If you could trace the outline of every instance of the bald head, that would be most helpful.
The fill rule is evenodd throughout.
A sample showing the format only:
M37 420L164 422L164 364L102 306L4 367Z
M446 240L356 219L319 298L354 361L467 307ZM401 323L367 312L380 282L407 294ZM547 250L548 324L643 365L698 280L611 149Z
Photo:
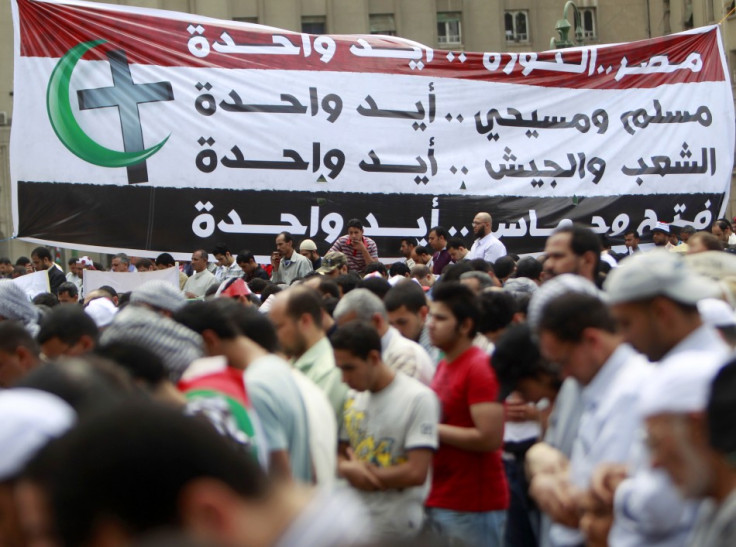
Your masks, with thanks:
M475 238L482 238L491 232L492 218L490 214L486 212L478 212L475 216L472 223L473 230Z

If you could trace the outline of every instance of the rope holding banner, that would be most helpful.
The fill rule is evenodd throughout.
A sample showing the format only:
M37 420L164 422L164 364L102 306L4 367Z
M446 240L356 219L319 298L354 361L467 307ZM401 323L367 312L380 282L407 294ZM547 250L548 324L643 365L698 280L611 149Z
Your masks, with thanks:
M729 17L736 12L736 3L733 8L719 21L718 25L720 25Z

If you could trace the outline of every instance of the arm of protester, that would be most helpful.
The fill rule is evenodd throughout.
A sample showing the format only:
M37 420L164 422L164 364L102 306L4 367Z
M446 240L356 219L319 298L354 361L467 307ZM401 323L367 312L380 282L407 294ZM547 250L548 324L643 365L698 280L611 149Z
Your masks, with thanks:
M562 452L548 444L543 442L538 442L531 447L526 453L525 460L526 475L530 480L539 474L553 474L565 472L569 464L569 460Z
M383 490L384 488L379 478L371 472L369 465L355 458L351 448L346 443L340 442L338 452L338 477L346 479L353 487L360 490L369 491Z
M553 521L572 528L577 528L579 523L578 503L566 474L558 473L556 474L539 474L532 479L529 488L529 494L543 512L549 516Z
M370 466L370 472L374 474L379 480L385 489L398 489L424 485L432 462L434 451L428 448L426 449L415 449L408 452L408 460L403 463L386 467Z
M598 466L594 471L591 481L591 492L601 503L607 506L612 506L616 490L623 480L627 479L628 473L628 469L625 464L615 463L605 463Z
M503 440L504 416L503 406L499 403L484 402L471 405L470 412L474 427L464 427L440 424L438 428L440 442L465 450L483 452L493 451L500 448Z

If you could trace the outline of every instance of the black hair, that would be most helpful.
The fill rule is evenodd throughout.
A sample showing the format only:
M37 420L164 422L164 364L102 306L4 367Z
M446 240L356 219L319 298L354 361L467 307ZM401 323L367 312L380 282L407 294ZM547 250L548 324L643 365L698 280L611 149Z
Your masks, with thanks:
M433 252L425 246L417 246L415 250L416 255L428 254L432 256Z
M731 223L728 219L724 218L720 218L720 219L715 220L714 225L718 226L723 232L727 229L733 231L733 228Z
M149 269L153 266L155 266L155 262L147 258L140 258L136 264L136 268L141 268L141 267Z
M238 330L241 334L252 340L257 344L270 353L274 353L279 350L279 345L277 335L274 326L265 314L259 312L254 308L244 306L232 300L219 298L211 302Z
M416 247L417 245L417 239L414 237L404 237L399 241L404 242L406 242L409 246Z
M596 262L594 272L598 270L598 262L600 261L601 247L600 241L596 233L590 229L579 224L574 224L571 226L564 226L555 230L552 235L567 233L571 235L570 244L570 248L575 255L579 257L583 256L587 252L593 252L596 258Z
M83 356L65 357L53 362L45 363L33 369L16 383L14 387L30 388L47 392L57 396L67 403L76 411L80 418L85 418L105 410L139 394L129 375L117 365L97 355L87 354Z
M471 338L476 334L480 315L480 311L476 301L476 297L472 290L459 282L453 281L438 284L434 289L432 295L433 301L441 303L448 307L459 325L469 318L473 322L469 334Z
M529 324L523 323L517 325L513 325L496 340L494 352L492 358L492 365L496 372L503 394L509 393L515 390L519 382L524 379L538 379L544 374L551 376L553 388L559 390L562 381L558 367L543 358L537 345L534 341Z
M361 280L360 276L354 272L348 272L347 274L343 274L336 277L335 280L338 286L342 288L343 295L346 294L357 287Z
M430 233L434 231L437 237L440 238L444 238L445 240L449 239L450 236L448 230L442 226L437 225L431 228L429 232Z
M368 323L360 321L350 321L352 322L338 328L330 337L330 341L333 349L347 351L362 359L366 359L371 351L377 351L381 354L381 338L374 326Z
M112 297L116 297L118 296L118 292L111 286L107 285L99 286L97 290L101 290L106 292Z
M247 263L251 260L255 260L255 256L253 252L247 249L243 249L237 253L237 263Z
M273 284L269 281L261 278L254 278L248 282L248 286L251 291L258 294L262 293L268 285Z
M616 324L606 304L599 297L588 294L573 292L569 292L552 299L543 306L538 329L550 332L560 341L577 343L581 341L583 331L587 328L594 328L610 333L616 333Z
M12 265L11 260L7 257L0 257L0 264ZM70 263L75 262L76 262L76 259L72 259L71 258Z
M230 253L231 253L230 248L226 243L222 242L217 244L212 248L211 254L216 255L220 254L224 255Z
M25 266L31 263L31 261L28 257L24 256L20 256L16 261L15 265Z
M389 269L389 276L391 277L400 276L405 277L410 274L410 270L406 263L402 262L394 262Z
M280 293L284 289L280 285L273 283L268 283L264 288L261 293L261 298L264 303L269 296Z
M450 263L444 268L442 273L441 282L458 281L461 275L466 272L473 271L472 265L467 261L463 261L455 264Z
M73 283L69 282L61 283L56 291L57 295L64 293L68 293L70 297L77 297L79 293L77 286Z
M457 249L461 247L466 248L468 247L462 239L457 237L452 237L454 238L449 239L447 244L447 248L450 249Z
M624 232L624 236L630 235L630 234L634 236L635 239L640 239L640 235L638 231L635 229L629 229Z
M370 273L375 272L379 272L381 275L385 276L389 275L386 267L384 263L378 262L372 262L367 264L363 271L364 276Z
M478 324L478 331L482 333L495 332L505 328L510 325L514 315L517 311L516 301L510 293L500 290L489 290L481 293L479 297L479 303L481 311L481 315Z
M31 335L20 322L9 320L0 322L0 351L10 354L14 353L20 345L32 352L36 356L40 355L38 345Z
M287 231L282 231L276 236L283 236L285 242L294 242L293 237L291 233Z
M239 334L239 330L235 325L223 312L221 308L217 307L213 301L199 301L188 303L173 314L173 319L201 335L205 330L212 330L220 339L229 340L235 339Z
M710 446L715 450L729 457L731 467L736 467L736 358L721 368L711 384L709 400L706 409L706 420Z
M403 306L409 311L413 313L419 313L422 307L427 307L426 295L420 285L412 281L408 280L398 283L390 289L384 298L384 304L388 312L392 312L397 310Z
M333 279L322 277L317 290L324 296L330 296L339 299L340 297L340 293L339 288L337 284Z
M43 305L52 308L59 305L58 297L54 294L45 292L37 294L32 300L33 305Z
M509 255L505 255L497 259L494 263L494 268L496 276L501 279L508 278L513 272L516 264L513 258Z
M317 328L322 328L322 308L319 296L315 290L305 287L301 287L290 290L286 304L286 313L294 320L299 320L304 314L308 314L312 319Z
M158 355L147 348L137 344L119 341L121 342L113 342L97 348L94 353L115 363L127 371L134 380L142 381L150 389L155 389L163 381L168 379L168 374L163 362Z
M381 277L364 278L358 285L358 288L365 288L380 298L383 299L391 288L390 283L385 279Z
M37 256L40 260L47 259L53 262L52 256L49 250L45 247L40 246L33 249L30 256Z
M156 266L161 265L169 267L170 266L175 266L176 262L172 255L168 253L161 253L156 257L155 262Z
M495 270L494 265L487 261L482 258L476 258L469 261L474 271L479 271L491 274L491 273L495 275Z
M516 272L512 275L517 278L527 278L538 281L543 271L543 264L534 257L528 256L519 260L516 265Z
M262 500L270 490L264 473L252 457L235 451L212 427L198 419L182 415L180 411L149 403L132 405L127 404L82 423L61 440L52 443L38 456L53 464L53 473L45 473L50 504L57 523L57 530L63 545L83 545L89 542L99 522L113 518L133 537L157 530L181 526L181 496L187 485L200 478L215 480L244 499ZM141 487L145 487L146 495L141 497Z
M348 228L356 228L362 231L364 230L363 226L359 219L355 218L351 218L347 223L346 226Z
M42 319L37 337L38 344L43 344L53 338L57 338L65 344L72 345L76 344L84 335L88 336L96 343L99 334L98 329L94 321L80 306L69 303L56 306Z

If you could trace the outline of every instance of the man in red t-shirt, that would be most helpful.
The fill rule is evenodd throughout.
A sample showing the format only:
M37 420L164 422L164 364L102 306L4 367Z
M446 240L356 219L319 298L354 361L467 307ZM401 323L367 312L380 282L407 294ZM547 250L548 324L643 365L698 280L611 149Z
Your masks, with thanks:
M501 546L509 499L508 487L501 458L501 448L503 436L503 407L498 401L498 384L488 357L483 351L472 345L480 312L471 290L457 282L444 282L436 286L430 306L428 328L432 344L445 352L445 359L439 365L431 385L440 400L442 415L438 431L440 446L434 458L432 489L426 503L430 521L442 536L476 546Z

